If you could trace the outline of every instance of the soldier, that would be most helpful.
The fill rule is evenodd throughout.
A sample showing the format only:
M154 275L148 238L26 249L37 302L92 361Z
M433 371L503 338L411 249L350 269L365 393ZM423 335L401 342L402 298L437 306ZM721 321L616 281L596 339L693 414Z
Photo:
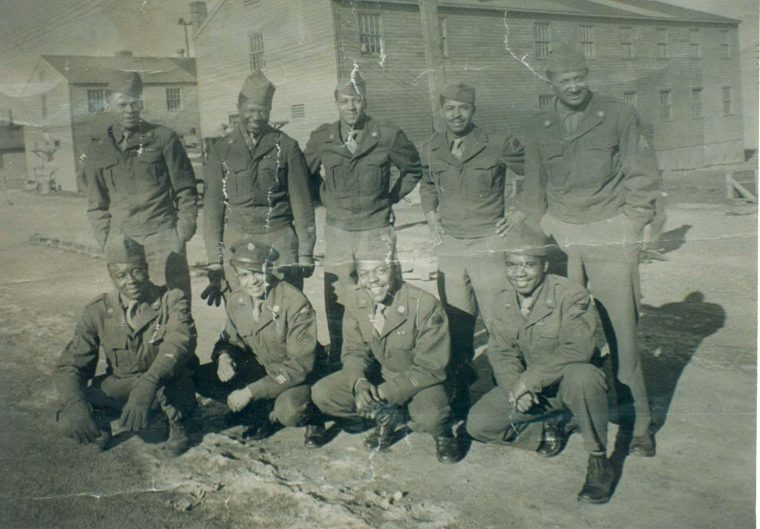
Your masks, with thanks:
M575 417L589 457L586 480L578 498L579 502L604 503L609 500L615 479L615 473L606 455L607 423L607 385L604 373L590 363L595 351L596 314L589 293L575 282L547 272L547 242L543 235L532 233L523 225L518 225L515 231L515 245L506 254L506 272L510 285L504 284L494 298L493 312L494 318L487 351L497 386L481 398L470 411L467 423L467 432L479 441L512 444L524 448L536 449L548 458L558 454L564 443L559 430L547 432L546 425L554 424L551 420L544 423L544 435L533 435L547 417L568 409Z
M109 236L114 231L132 238L144 246L151 277L156 283L183 290L189 304L191 300L190 278L184 244L191 239L196 229L197 206L195 175L179 136L170 129L143 121L140 116L141 110L142 80L136 72L120 71L115 73L108 87L108 104L113 122L89 147L83 161L81 177L85 183L88 200L87 212L98 244L103 248Z
M72 339L63 352L56 367L55 381L63 406L59 414L59 422L64 434L83 444L94 442L104 449L112 436L108 426L100 427L94 420L102 410L121 410L120 423L129 430L138 431L146 427L151 410L159 406L169 421L169 435L165 447L172 455L178 455L189 449L190 441L186 429L186 420L196 404L191 372L198 363L194 354L197 333L183 291L155 285L149 280L147 264L142 246L128 238L118 237L110 233L106 251L109 273L115 288L114 292L100 296L86 307ZM106 356L106 374L95 376L100 348Z
M417 150L400 129L372 118L366 114L366 83L355 70L350 77L341 79L333 92L340 119L332 124L323 124L312 133L304 153L311 173L322 176L320 191L321 200L327 211L325 231L326 256L325 277L325 304L333 358L341 353L341 327L343 315L343 296L355 282L354 255L357 245L387 236L395 243L392 206L414 189L420 177L421 171ZM392 183L390 177L391 164L400 170L399 178Z
M650 431L651 413L636 338L640 293L638 262L642 229L653 216L658 174L653 149L642 131L634 108L618 100L593 93L588 87L588 68L582 52L566 46L551 54L547 66L547 75L555 93L554 103L532 120L527 127L525 187L521 203L526 214L541 225L545 233L552 236L568 255L568 277L582 284L588 280L592 294L599 304L605 332L616 362L618 380L632 395L635 415L630 453L650 457L655 455L654 439Z
M306 426L305 443L306 447L317 447L323 444L325 433L322 417L310 401L310 384L314 382L316 375L314 371L317 350L315 314L310 303L303 293L288 283L279 281L279 275L272 265L278 258L277 251L267 244L246 240L235 243L230 249L230 264L235 272L238 286L232 291L226 304L227 319L225 327L212 352L212 363L201 366L197 380L201 392L219 398L225 398L232 413L244 412L242 418L251 417L252 423L244 435L254 441L269 437L276 429L275 421L287 426Z
M259 70L245 79L238 98L239 125L210 150L206 166L206 188L204 198L204 238L210 265L209 286L201 295L210 304L219 305L222 292L226 289L223 262L224 246L243 239L252 238L275 247L280 257L279 267L285 279L298 289L302 289L304 278L311 276L314 267L313 252L315 241L314 212L309 186L309 176L303 156L297 142L268 124L275 87ZM225 227L225 210L229 221Z
M450 341L445 313L440 303L431 295L402 281L399 264L395 257L392 241L383 241L373 247L360 247L356 252L358 284L347 297L343 328L342 369L318 382L313 388L313 401L325 414L342 419L344 424L359 416L374 420L376 424L375 430L364 441L369 450L381 450L391 446L397 424L405 419L405 408L411 417L413 429L428 433L435 438L437 457L441 463L454 463L462 458L459 445L451 430L448 397L443 385L450 356Z
M491 319L489 314L495 292L492 285L506 282L503 265L504 242L501 236L508 231L510 211L506 202L506 165L522 174L522 146L516 139L490 136L473 122L475 110L475 89L463 83L454 83L445 87L440 94L441 116L446 130L435 133L422 147L423 175L420 186L421 200L438 258L438 291L450 323L454 355L452 379L457 386L455 405L460 404L467 408L466 387L472 376L469 364L473 356L473 335L478 311L488 328Z

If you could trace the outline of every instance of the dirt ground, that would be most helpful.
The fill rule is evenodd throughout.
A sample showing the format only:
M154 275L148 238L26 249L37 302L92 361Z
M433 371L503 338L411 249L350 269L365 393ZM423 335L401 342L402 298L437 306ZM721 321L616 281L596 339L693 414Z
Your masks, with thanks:
M435 460L433 439L414 433L386 453L367 454L360 435L339 434L321 450L304 450L301 429L287 429L260 443L243 442L240 427L225 428L218 405L203 400L193 449L177 459L165 457L160 443L147 444L132 436L102 454L94 447L81 448L57 436L54 426L56 396L51 377L55 360L69 339L84 304L109 288L104 261L84 254L92 243L81 196L42 196L14 190L0 197L0 355L0 470L0 528L38 529L91 528L338 528L429 529L544 528L741 529L755 527L757 209L742 202L725 200L719 177L680 175L666 181L670 204L664 244L668 261L641 265L644 294L640 333L648 382L656 412L658 453L654 459L629 458L615 441L617 427L610 431L610 451L623 470L611 503L601 506L580 505L575 499L584 477L586 458L579 435L574 435L562 455L549 461L529 452L474 444L462 462L444 467ZM398 210L399 244L408 280L433 291L431 250L419 207L407 203ZM193 278L193 308L200 335L198 355L205 362L223 322L222 309L207 308L197 296L207 281L199 275ZM321 340L325 340L320 266L305 290L318 310ZM196 235L189 247L190 262L203 262L202 237ZM30 243L33 234L59 242Z

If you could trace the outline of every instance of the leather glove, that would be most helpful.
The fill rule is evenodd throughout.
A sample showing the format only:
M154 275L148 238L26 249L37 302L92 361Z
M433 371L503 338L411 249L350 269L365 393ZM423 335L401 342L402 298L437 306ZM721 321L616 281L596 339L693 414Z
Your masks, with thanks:
M374 418L378 424L397 426L406 423L406 414L404 408L396 405L381 403L380 407L377 411Z
M120 418L120 422L125 428L136 432L147 426L149 412L155 398L157 389L156 384L142 377L140 380L130 392L127 402L124 407Z
M312 276L315 268L314 259L310 256L299 256L298 261L298 265L301 271L302 278L308 278Z
M176 226L177 234L180 239L185 242L189 241L192 238L196 231L196 222L193 220L187 220L179 219Z
M206 300L208 306L220 306L224 293L230 288L225 279L224 269L220 267L218 268L210 268L208 271L208 276L209 284L201 293L201 298Z
M428 211L425 215L431 235L431 238L434 246L439 246L442 242L442 235L445 233L441 224L440 215L435 211Z
M91 443L101 436L103 432L99 430L92 418L89 407L86 402L81 401L77 401L67 405L64 409L59 412L58 420L63 434L80 444L86 444Z

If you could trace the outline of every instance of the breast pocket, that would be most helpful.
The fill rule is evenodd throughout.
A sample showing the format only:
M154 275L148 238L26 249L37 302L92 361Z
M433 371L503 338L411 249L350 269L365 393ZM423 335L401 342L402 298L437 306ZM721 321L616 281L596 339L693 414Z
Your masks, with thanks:
M618 145L615 136L597 136L589 139L584 144L583 154L578 158L577 162L579 166L576 171L578 175L579 181L588 180L595 182L601 177L605 177L612 174L615 168L618 149Z
M228 171L227 176L227 190L229 197L236 202L240 202L242 198L250 196L252 192L252 185L249 167L247 160L242 160L232 159L224 162ZM239 200L234 200L235 196Z
M127 193L134 192L134 179L128 178L123 166L118 166L121 160L115 158L101 158L93 160L90 163L94 170L100 173L107 187L119 193Z
M349 169L349 161L335 154L331 154L323 158L324 174L325 185L329 192L338 197L343 197L355 195L358 187L355 179L351 178L351 172Z
M401 372L409 368L413 365L414 351L415 341L412 329L403 326L390 333L386 339L386 356L387 362L386 369L397 372Z
M128 338L126 332L119 329L106 329L102 337L101 344L105 352L106 358L110 368L115 374L123 374L132 373L134 370L133 356L128 347Z
M134 173L136 186L138 191L148 191L164 185L168 176L168 172L163 155L159 150L147 150L135 156Z
M473 166L471 170L467 171L463 184L464 188L470 195L481 196L491 194L495 192L497 187L497 179L503 167L496 162L481 162Z
M542 142L540 145L542 156L548 176L552 178L563 178L562 161L563 151L562 144L551 142Z
M372 154L367 159L360 162L360 192L364 195L368 195L373 196L384 192L388 189L389 171L387 156L376 154Z
M277 195L283 190L284 184L282 181L286 172L285 168L279 163L275 155L269 155L262 158L258 163L254 187L257 198L263 197L263 202L267 204L267 199L272 195Z

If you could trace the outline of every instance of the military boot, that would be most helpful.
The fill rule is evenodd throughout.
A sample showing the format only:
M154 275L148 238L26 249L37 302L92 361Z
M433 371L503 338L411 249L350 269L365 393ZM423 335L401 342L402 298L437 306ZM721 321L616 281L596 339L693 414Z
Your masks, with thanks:
M602 504L608 502L612 494L616 478L614 470L610 462L607 458L606 454L590 454L589 457L586 478L584 485L577 498L581 502L595 504Z
M396 425L388 422L382 422L378 421L373 432L368 435L364 440L364 444L367 449L371 451L379 451L388 449L393 443L393 435Z
M169 434L165 444L165 448L170 455L175 456L179 456L188 450L191 446L191 440L189 436L186 421L169 421Z
M436 437L436 454L437 458L440 463L455 463L461 460L463 456L459 441L450 431Z
M306 426L304 437L304 445L308 448L318 448L324 445L327 441L327 435L324 423L319 423L317 424L310 424Z
M565 444L565 439L563 427L555 421L549 420L544 423L541 443L537 451L542 456L549 458L557 456L563 449Z

